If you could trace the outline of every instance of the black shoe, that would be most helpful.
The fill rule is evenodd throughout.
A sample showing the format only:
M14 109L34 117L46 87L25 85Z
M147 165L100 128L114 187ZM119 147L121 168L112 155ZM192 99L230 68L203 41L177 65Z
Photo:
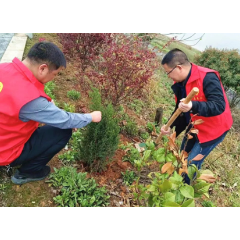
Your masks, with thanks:
M37 181L42 180L48 176L50 172L50 167L48 166L44 166L44 168L40 171L36 173L22 173L18 170L16 170L15 174L11 177L11 181L15 184L21 185L28 182Z

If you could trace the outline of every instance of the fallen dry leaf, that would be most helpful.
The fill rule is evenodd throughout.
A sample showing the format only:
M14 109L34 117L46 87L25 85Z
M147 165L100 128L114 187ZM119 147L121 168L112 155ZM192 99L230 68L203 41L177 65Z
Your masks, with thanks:
M168 162L162 166L161 171L163 173L167 172L170 167L172 166L172 162Z
M197 179L205 180L207 182L212 183L216 181L216 178L214 176L207 174L203 174Z
M174 172L175 168L173 165L169 167L167 171L168 174L170 175Z

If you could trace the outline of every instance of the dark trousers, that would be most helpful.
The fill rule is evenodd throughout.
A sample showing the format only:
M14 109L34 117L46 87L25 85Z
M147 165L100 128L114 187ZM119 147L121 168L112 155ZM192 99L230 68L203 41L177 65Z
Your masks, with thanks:
M20 165L19 171L23 173L32 173L40 171L53 157L56 154L62 149L63 149L68 142L72 134L72 129L60 129L55 127L49 126L44 126L38 128L32 135L29 140L25 144L23 150L20 156L9 165L12 167Z
M189 164L195 164L198 169L201 169L201 167L203 163L204 160L217 145L223 141L228 131L227 131L213 143L208 145L209 146L201 147L199 140L193 141L188 141L185 151L189 154L188 157L188 165L190 161L192 162ZM195 158L198 154L202 154L204 156L201 160L197 161L191 161L191 160ZM181 150L183 150L185 145L186 140L187 140L185 136L184 138L181 146ZM185 174L185 182L188 184L190 184L190 180L188 176L188 175Z

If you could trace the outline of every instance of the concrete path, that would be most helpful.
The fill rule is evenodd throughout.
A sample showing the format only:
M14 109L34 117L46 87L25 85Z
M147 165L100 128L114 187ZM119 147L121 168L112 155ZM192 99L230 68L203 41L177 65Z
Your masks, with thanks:
M12 60L16 57L20 60L22 60L23 54L25 47L28 35L24 33L0 33L0 63L8 62L12 62Z

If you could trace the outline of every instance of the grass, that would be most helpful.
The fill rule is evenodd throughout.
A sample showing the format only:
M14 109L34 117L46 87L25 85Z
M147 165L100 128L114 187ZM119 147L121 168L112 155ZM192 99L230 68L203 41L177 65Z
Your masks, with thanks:
M240 187L239 189L240 183L240 178L239 174L240 166L239 151L240 153L239 146L239 134L232 129L231 129L222 143L217 146L208 156L205 161L204 168L208 168L213 171L218 178L215 184L213 184L213 194L210 195L210 200L215 203L218 207L219 205L226 206L240 206L240 200L239 195Z
M190 46L183 44L185 43L177 42L173 42L168 46L163 49L162 50L163 46L171 39L169 37L159 34L157 35L159 35L157 39L153 39L151 43L152 45L156 47L160 50L161 50L165 53L166 53L170 50L174 48L178 48L186 53L190 61L194 62L194 57L202 52Z

